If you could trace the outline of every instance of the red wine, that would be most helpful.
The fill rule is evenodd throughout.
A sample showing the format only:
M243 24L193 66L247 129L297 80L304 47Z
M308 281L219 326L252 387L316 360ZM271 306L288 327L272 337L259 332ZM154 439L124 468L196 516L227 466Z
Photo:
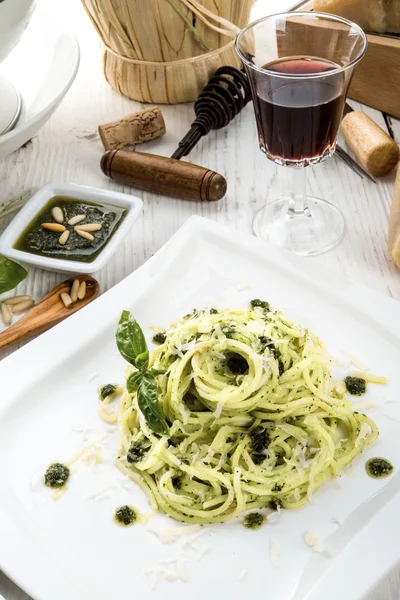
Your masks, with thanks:
M283 59L266 65L263 67L278 74L305 75L304 79L286 79L278 75L260 75L256 85L255 108L261 146L270 158L284 161L317 160L334 147L339 129L345 101L344 79L342 73L328 73L338 68L336 63L313 57L300 56ZM314 79L305 76L327 72L327 77L322 76Z

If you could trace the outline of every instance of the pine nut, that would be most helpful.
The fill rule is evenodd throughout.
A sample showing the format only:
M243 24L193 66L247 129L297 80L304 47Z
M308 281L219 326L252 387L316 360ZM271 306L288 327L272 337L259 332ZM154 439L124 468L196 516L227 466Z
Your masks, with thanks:
M67 229L66 228L64 225L56 223L42 223L41 225L44 229L55 232L63 232Z
M86 294L86 290L87 286L86 287L86 282L85 280L81 282L79 288L78 293L77 295L79 300L83 300L85 298Z
M64 215L63 210L59 207L57 206L52 209L52 215L56 222L61 223L63 223L64 219Z
M19 303L13 306L12 307L12 313L15 314L19 314L25 312L32 307L35 303L33 299L31 299Z
M60 297L66 308L67 308L72 304L72 300L69 294L65 293L61 293Z
M2 303L0 307L3 324L7 326L11 324L12 320L12 314L10 309L9 306L4 303Z
M73 303L77 301L78 297L78 292L80 287L80 283L79 279L75 279L73 282L70 293L70 296Z
M70 235L70 231L69 230L65 230L61 235L59 239L59 244L64 245L66 244L68 240Z
M84 220L86 217L86 215L82 214L81 215L77 215L71 218L68 222L69 226L73 226Z
M92 223L88 224L80 225L74 227L75 230L79 230L78 229L82 231L91 232L100 230L102 228L102 224L98 223Z
M33 299L30 296L26 295L24 296L18 296L6 299L3 303L10 306L18 304L24 301L31 300Z
M81 237L90 241L92 241L94 240L94 236L87 232L80 229L75 229L76 233Z

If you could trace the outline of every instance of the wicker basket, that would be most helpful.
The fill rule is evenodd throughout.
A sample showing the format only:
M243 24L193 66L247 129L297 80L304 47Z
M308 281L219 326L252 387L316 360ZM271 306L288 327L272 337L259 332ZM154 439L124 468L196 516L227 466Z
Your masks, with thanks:
M234 39L238 31L247 24L254 0L81 0L104 45L103 67L106 79L112 87L122 94L140 102L173 104L195 100L213 72L223 65L239 66L240 62L234 48Z

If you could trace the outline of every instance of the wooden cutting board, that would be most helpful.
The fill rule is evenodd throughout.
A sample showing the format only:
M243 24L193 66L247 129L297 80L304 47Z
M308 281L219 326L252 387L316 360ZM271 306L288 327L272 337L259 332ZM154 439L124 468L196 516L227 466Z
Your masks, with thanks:
M400 119L400 36L376 34L367 34L369 45L366 55L357 68L349 93L349 97ZM312 10L314 0L305 0L292 10L299 11Z

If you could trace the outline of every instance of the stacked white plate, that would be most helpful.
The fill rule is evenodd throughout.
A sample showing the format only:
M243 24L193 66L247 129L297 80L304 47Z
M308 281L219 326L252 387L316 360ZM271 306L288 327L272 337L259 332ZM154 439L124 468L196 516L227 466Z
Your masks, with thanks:
M31 21L19 44L0 66L0 75L10 80L16 87L22 96L23 106L22 113L15 127L7 133L0 136L0 159L15 151L37 134L59 105L72 84L78 71L80 54L78 42L73 34L64 30L62 24L54 23L54 19L46 18L45 5L38 4Z

